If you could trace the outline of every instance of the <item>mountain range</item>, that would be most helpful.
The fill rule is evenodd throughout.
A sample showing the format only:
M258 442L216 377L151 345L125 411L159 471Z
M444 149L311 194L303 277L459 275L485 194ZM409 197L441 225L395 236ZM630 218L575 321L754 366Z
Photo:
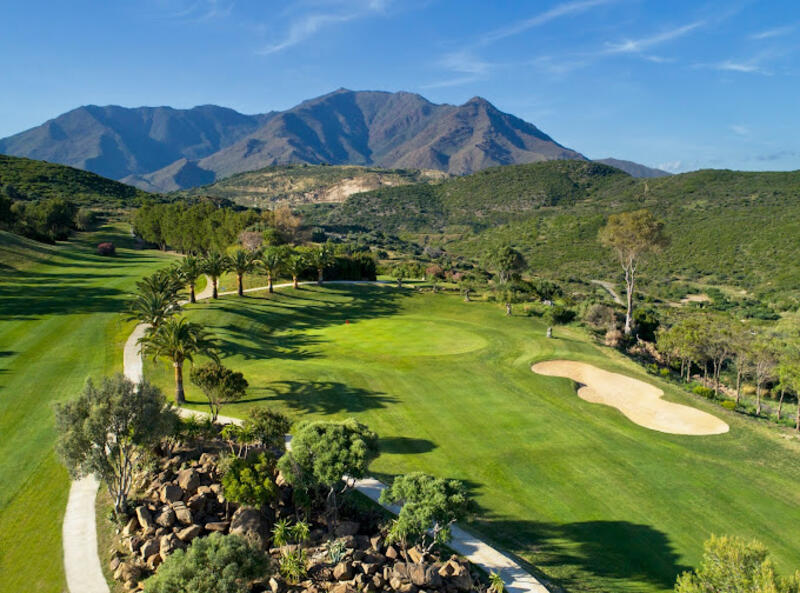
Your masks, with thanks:
M478 96L459 106L432 103L420 95L406 92L356 91L341 89L282 111L247 116L228 108L207 105L186 109L155 107L83 106L26 131L0 140L0 153L71 165L151 191L164 192L209 184L234 174L275 165L299 163L375 166L396 169L435 169L459 176L493 166L568 159L587 160L581 153L563 146L534 125L498 109ZM612 158L610 163L636 176L659 176L667 173Z

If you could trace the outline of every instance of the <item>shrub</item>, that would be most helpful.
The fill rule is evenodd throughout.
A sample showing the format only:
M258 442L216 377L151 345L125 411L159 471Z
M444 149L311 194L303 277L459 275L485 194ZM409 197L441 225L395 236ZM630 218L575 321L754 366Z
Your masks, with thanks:
M307 557L305 549L299 549L287 550L282 555L279 561L279 569L280 573L289 584L297 584L304 579L307 573Z
M607 331L605 335L604 342L606 346L617 348L622 344L623 340L623 333L618 329L614 328Z
M725 400L721 402L722 407L729 410L733 411L737 409L737 405L735 401L731 400Z
M291 427L291 422L284 414L263 407L251 410L247 418L244 422L244 427L249 434L252 435L254 441L263 447L273 449L283 450L285 446L285 436Z
M279 490L273 479L275 460L264 453L256 455L252 455L245 459L236 458L232 461L222 480L223 489L225 498L234 502L259 507L265 506L275 499Z
M592 304L587 310L584 316L584 321L590 326L595 329L608 329L616 326L616 316L614 310L609 306L601 304Z
M167 558L159 568L156 574L145 582L144 589L146 593L246 593L250 591L249 582L260 577L267 571L269 560L260 548L237 535L223 535L216 532L211 535L194 539L187 550L177 550Z
M96 213L93 211L86 208L80 208L75 216L75 224L78 230L84 231L91 230L94 226L96 222Z
M666 378L670 376L670 369L668 368L662 368L659 370L659 374L663 377Z
M97 245L97 250L98 254L102 256L115 256L116 252L114 244L111 242L103 242Z
M713 399L714 395L714 390L708 387L701 385L695 385L691 391L695 394L704 397L708 399Z
M560 305L553 305L546 310L544 316L545 320L551 325L556 325L570 323L576 316L576 312Z

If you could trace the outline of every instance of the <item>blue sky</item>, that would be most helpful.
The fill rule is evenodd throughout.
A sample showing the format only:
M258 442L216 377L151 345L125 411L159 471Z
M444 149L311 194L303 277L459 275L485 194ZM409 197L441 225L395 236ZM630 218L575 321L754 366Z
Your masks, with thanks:
M2 2L0 10L0 137L21 131L82 104L161 105L184 107L214 102L249 114L287 107L338 88L415 91L436 102L461 103L478 94L500 108L532 122L561 143L594 158L613 156L678 171L707 167L758 170L800 169L800 3L796 0L755 1L597 0L511 2L502 0L307 0L292 2L264 0L147 0Z

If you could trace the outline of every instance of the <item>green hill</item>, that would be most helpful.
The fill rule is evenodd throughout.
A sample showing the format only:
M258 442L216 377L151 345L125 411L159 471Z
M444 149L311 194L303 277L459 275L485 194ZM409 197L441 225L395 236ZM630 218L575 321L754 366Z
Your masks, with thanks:
M129 206L138 205L142 199L148 196L146 192L125 184L105 178L93 173L71 167L31 159L0 155L0 193L4 193L14 199L35 199L61 197L76 203L86 205Z
M270 207L276 203L288 203L294 205L309 203L340 203L353 194L382 188L422 183L447 178L447 174L440 171L393 169L357 166L299 165L272 166L257 170L237 174L211 184L176 192L172 195L183 197L209 196L228 199L241 205L256 207Z
M654 286L670 279L738 287L773 299L779 291L785 307L798 293L800 238L800 171L767 173L706 170L655 179L635 179L616 169L599 164L576 161L553 161L534 164L494 168L434 185L419 185L383 189L349 197L342 205L308 209L307 222L340 231L379 231L400 235L443 248L453 254L479 258L492 246L508 242L524 252L535 271L561 279L611 278L619 273L611 254L599 247L596 234L610 213L648 207L664 221L672 245L646 265L646 275Z

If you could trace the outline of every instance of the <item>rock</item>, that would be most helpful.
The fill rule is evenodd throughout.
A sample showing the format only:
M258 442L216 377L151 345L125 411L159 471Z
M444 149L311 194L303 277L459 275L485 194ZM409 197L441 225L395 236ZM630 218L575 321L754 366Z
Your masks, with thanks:
M113 556L110 561L109 564L109 570L113 573L114 573L121 562L119 557L117 556Z
M155 529L155 524L152 515L150 511L146 506L140 506L135 509L136 516L139 523L142 529L146 530L151 529Z
M174 513L177 520L186 525L189 525L193 523L191 510L189 510L183 502L177 502L172 505L172 509Z
M360 528L360 523L353 521L341 521L336 526L335 530L335 534L337 537L354 536L357 534Z
M333 571L333 575L336 580L341 581L348 581L353 579L353 564L350 562L341 562L336 565Z
M283 583L274 577L270 577L268 582L269 588L272 593L280 593L283 589Z
M230 523L227 521L219 521L215 522L210 522L205 524L205 530L210 531L214 531L224 533L228 530Z
M192 525L178 531L176 535L181 541L186 542L190 542L196 537L203 533L203 528L198 525Z
M141 546L140 551L141 558L146 560L146 559L155 554L158 554L160 550L160 544L158 540L154 539L149 539Z
M389 581L389 585L393 590L398 591L399 591L403 584L403 583L400 579L396 577L392 577Z
M355 576L352 580L352 584L353 584L355 588L360 589L370 581L366 575L360 573Z
M457 556L453 556L438 570L438 574L445 579L448 584L453 585L456 589L464 591L470 590L473 586L473 582L468 567L458 560Z
M252 507L241 506L234 514L230 523L230 533L235 533L247 538L255 538L262 546L266 546L270 536L272 524L259 510Z
M131 563L125 562L121 562L114 572L113 576L115 580L123 582L134 581L140 576L141 572L139 568Z
M180 542L174 534L170 533L161 537L159 547L159 553L161 556L162 560L167 560L166 559L173 551L179 547Z
M363 573L370 576L374 575L378 572L379 568L378 564L370 563L361 563L360 567Z
M408 556L411 561L415 563L422 563L425 557L425 553L415 546L407 550Z
M377 535L370 538L370 546L374 552L380 552L382 548L383 540L382 535Z
M140 525L137 517L131 517L131 518L123 529L122 532L123 536L131 535L136 532Z
M177 479L179 487L186 492L192 494L201 484L200 476L197 471L193 469L185 469L178 472L178 477Z
M175 524L176 516L175 512L169 506L165 506L155 518L155 522L159 525L166 528L170 528Z
M352 593L354 590L347 582L341 582L336 584L330 589L330 593Z
M216 462L216 457L213 453L205 452L200 455L198 463L202 465L212 464Z
M129 537L127 541L128 547L131 554L136 554L143 543L143 539L137 535L132 535L134 536Z
M385 579L380 575L377 574L373 576L371 581L374 587L378 590L382 590L384 587L386 583Z
M183 493L180 487L174 484L165 484L161 489L159 495L160 500L164 503L170 504L175 502L181 500Z
M162 556L158 553L157 553L147 558L145 563L148 569L154 572L163 561Z
M201 513L205 510L206 506L206 499L205 495L199 493L190 497L186 504L187 506L192 512Z
M205 496L214 493L211 486L203 485L204 486L199 486L197 489L197 494Z
M385 554L386 558L390 559L391 560L395 560L398 558L399 554L395 548L393 546L389 545L386 549Z

